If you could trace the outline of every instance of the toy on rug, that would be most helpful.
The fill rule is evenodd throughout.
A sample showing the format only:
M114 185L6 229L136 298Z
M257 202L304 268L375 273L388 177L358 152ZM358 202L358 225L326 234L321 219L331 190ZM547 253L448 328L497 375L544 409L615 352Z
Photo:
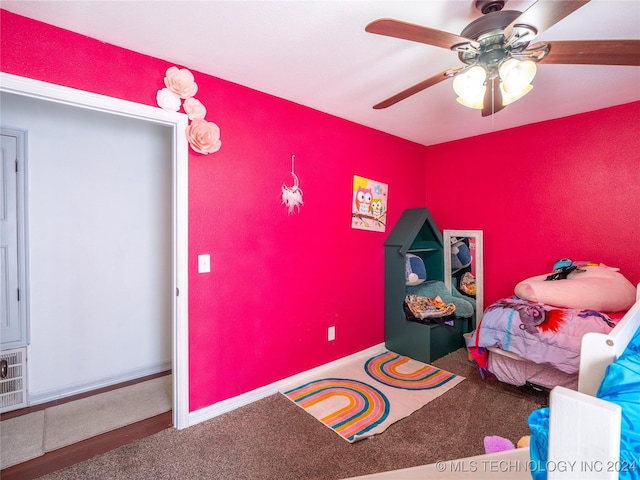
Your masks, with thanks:
M524 448L529 446L530 442L530 436L528 435L521 437L518 441L516 445L516 448Z
M523 448L529 446L529 441L530 437L528 435L520 438L516 445L508 439L498 436L484 436L484 442L485 452L486 454L499 452L511 450L518 448Z

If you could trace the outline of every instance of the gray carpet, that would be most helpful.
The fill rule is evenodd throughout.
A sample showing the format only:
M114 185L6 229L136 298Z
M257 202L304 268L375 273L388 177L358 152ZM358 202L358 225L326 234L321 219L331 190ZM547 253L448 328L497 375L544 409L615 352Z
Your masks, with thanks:
M93 458L69 468L43 477L47 480L66 479L182 479L233 480L307 479L330 480L414 466L484 453L483 438L488 435L499 435L516 442L521 436L528 435L527 416L547 400L545 395L527 388L518 388L503 384L492 378L483 381L468 360L464 348L434 362L435 366L466 377L465 381L416 412L392 425L384 433L350 445L280 394L273 395L246 406L184 430L168 429L145 439Z

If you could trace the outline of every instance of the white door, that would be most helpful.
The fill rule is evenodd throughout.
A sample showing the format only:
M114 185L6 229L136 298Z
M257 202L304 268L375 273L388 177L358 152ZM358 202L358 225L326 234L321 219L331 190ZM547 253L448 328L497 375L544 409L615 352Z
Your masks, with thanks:
M20 207L24 203L20 197L23 193L22 184L24 176L24 133L3 128L1 138L1 155L0 159L2 166L0 173L0 261L1 267L0 302L0 345L3 349L26 345L27 341L26 301L25 297L26 293L25 270L21 260L20 242L25 241L22 237L19 220L21 216Z

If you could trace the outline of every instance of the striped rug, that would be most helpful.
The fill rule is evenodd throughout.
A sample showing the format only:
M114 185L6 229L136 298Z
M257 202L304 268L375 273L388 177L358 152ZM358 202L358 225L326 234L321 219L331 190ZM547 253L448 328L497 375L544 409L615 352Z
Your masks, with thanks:
M330 372L325 372L322 377L308 381L297 387L281 392L288 398L350 443L383 432L392 424L414 412L461 382L465 378L392 352L385 352L368 359L356 361L340 367Z

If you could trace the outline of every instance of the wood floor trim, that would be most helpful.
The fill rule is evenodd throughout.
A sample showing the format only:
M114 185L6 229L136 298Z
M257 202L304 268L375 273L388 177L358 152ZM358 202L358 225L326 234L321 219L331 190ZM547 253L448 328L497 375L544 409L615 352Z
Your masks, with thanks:
M127 381L105 387L47 402L0 414L0 420L6 420L55 406L61 405L66 403L99 394L111 391L128 386L133 385L171 374L172 372L169 370Z

